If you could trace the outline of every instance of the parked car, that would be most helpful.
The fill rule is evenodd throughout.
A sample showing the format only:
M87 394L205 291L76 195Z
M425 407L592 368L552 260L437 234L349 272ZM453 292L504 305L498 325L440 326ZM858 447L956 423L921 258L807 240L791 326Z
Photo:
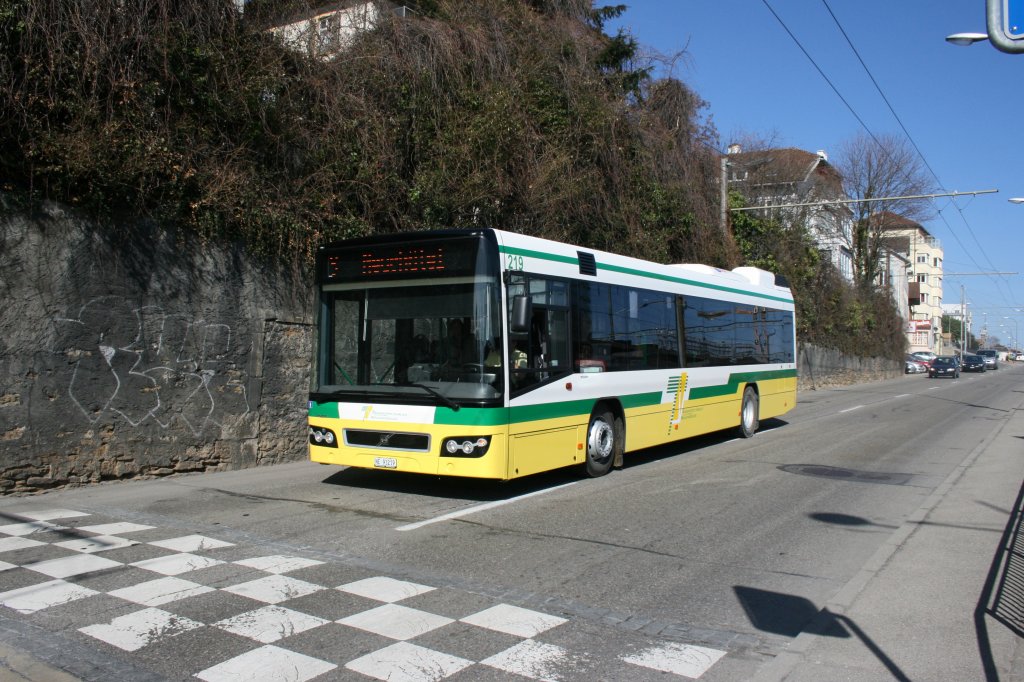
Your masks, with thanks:
M986 368L984 359L980 356L972 354L964 354L961 369L964 372L984 372Z
M959 378L960 370L955 358L952 356L937 356L930 365L928 374L930 378L943 377L947 376L955 379Z
M994 370L998 369L998 351L991 349L982 349L976 351L976 354L982 357L986 365L986 369Z
M920 351L910 354L914 357L923 362L930 367L932 360L938 356L934 353L926 351Z
M928 364L911 355L908 355L905 360L905 374L927 373L928 369Z

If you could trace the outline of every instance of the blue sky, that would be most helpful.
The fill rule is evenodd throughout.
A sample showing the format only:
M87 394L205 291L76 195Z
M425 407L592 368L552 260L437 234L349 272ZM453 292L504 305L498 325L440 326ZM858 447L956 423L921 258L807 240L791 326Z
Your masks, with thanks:
M841 143L863 132L909 136L939 180L940 192L995 190L999 193L932 201L937 216L922 223L943 244L946 273L1024 272L1024 206L1007 202L1010 197L1024 197L1024 54L1006 54L986 42L963 48L945 42L947 34L986 31L985 0L618 0L629 7L623 16L606 24L606 33L628 30L643 47L669 56L684 51L671 74L686 83L709 104L705 111L719 131L722 148L743 135L774 139L775 145L836 154ZM988 333L1008 342L1016 335L1024 336L1024 274L1002 275L948 275L944 281L944 303L959 303L962 284L974 316L973 332L978 336L987 322Z

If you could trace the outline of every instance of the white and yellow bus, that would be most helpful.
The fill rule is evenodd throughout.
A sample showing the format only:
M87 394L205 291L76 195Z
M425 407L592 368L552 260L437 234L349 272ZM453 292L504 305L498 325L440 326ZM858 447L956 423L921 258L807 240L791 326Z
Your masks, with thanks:
M492 229L406 233L338 242L320 248L316 264L317 328L309 405L309 445L312 462L437 475L509 479L575 465L596 477L621 464L624 453L732 427L750 438L762 419L782 415L795 406L797 378L793 297L771 273L754 268L719 269L701 265L665 265Z

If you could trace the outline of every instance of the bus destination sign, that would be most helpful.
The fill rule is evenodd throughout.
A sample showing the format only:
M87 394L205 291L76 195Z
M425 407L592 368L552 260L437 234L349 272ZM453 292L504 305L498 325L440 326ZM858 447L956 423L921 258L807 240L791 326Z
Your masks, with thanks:
M347 280L354 279L365 280L370 279L439 274L448 268L445 246L439 245L418 247L376 247L372 249L361 249L326 255L326 279L331 280L342 279Z

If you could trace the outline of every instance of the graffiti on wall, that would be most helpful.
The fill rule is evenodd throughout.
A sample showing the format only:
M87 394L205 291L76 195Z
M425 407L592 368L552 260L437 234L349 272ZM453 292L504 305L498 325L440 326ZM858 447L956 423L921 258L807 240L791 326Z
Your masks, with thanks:
M56 338L54 352L66 356L71 367L68 395L86 420L93 424L103 418L118 417L134 427L152 422L165 430L179 421L197 437L210 428L220 429L226 416L236 417L250 412L246 388L248 359L252 346L251 342L241 343L228 324L208 321L185 314L173 314L156 305L138 306L121 296L105 296L91 300L80 308L74 317L55 318Z

